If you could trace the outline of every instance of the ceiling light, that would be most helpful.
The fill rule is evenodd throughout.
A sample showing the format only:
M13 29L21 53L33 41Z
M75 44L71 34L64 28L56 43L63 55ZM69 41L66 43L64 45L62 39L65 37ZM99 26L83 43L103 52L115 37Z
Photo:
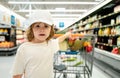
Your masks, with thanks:
M74 20L78 18L53 18L53 20L61 20L59 19L66 20Z
M44 1L40 2L35 1L37 2L33 1L35 2L30 2L26 1L28 2L22 1L8 1L9 4L73 4L71 5L76 4L93 4L91 5L96 4L100 3L98 2L58 2L60 1L54 2L47 2L49 1L45 2L46 1L42 2Z
M1 11L6 13L10 15L13 15L18 18L22 20L22 21L26 19L25 18L16 13L12 11L0 4L0 9Z
M53 14L50 16L55 17L60 17L58 16L64 17L71 17L69 16L74 17L80 17L82 15L80 14ZM29 14L24 15L27 17L29 17Z
M52 14L52 16L81 16L81 14Z
M64 8L55 8L55 10L59 10L62 11L67 9Z
M54 12L87 12L87 10L83 9L75 9L77 10L73 9L75 10L69 9L67 10L49 10L47 11ZM41 10L37 9L38 10L15 10L15 12L28 12L33 11L31 12L36 11L43 11L45 10Z
M51 16L54 18L59 18L63 19L64 18L69 18L67 19L72 18L78 18L82 15L80 14L52 14ZM29 14L24 15L27 17L28 17L31 15Z

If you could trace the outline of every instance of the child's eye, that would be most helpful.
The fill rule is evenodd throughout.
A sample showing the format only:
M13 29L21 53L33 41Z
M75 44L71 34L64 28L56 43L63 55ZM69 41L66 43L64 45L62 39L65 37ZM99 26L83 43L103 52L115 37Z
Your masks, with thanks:
M34 26L37 27L41 27L38 25Z
M48 28L47 24L46 26L45 24L45 28Z

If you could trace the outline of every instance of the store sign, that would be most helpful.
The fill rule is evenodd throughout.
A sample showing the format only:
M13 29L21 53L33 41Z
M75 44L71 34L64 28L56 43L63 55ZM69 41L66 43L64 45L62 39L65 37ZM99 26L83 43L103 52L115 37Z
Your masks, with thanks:
M59 22L59 27L61 27L59 28L64 27L64 22Z
M14 25L15 25L15 16L11 15L11 24Z

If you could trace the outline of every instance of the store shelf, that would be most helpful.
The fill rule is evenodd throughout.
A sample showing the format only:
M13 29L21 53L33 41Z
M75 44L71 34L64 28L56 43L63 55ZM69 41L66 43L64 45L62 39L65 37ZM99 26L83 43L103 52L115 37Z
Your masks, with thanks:
M78 32L90 30L94 30L94 28L88 28L90 29L79 30L75 32Z
M99 28L102 28L111 27L120 25L120 22L119 24L109 25L105 25L101 27L97 27Z
M109 17L120 14L120 10L119 12L111 13L110 13L107 15L105 15L98 19L99 20L105 19L105 18Z
M95 49L94 57L99 60L101 60L101 61L106 63L111 66L117 70L119 70L120 72L120 65L119 67L120 63L120 55L114 54L110 52L96 48Z
M16 48L17 50L16 41L16 26L6 24L2 23L0 23L0 34L2 41L1 39L0 45L1 43L0 48L0 56L6 56L10 55L15 54ZM3 38L3 39L2 40L2 38Z
M14 46L16 47L8 48L0 48L0 51L11 51L18 48L18 46Z
M96 44L98 44L108 46L113 47L118 45L116 45L108 44L104 43L97 42Z
M11 25L4 23L0 23L0 26L11 26Z
M4 26L0 24L0 28L11 28L11 26L7 25L9 26Z
M14 46L16 47L8 48L0 48L0 56L10 56L16 54L16 53L18 46Z
M16 30L26 31L25 30L25 28L21 27L17 27Z
M103 72L107 74L112 78L120 78L120 71L115 69L111 66L103 62L98 59L94 58L94 65L98 67L96 68L100 68Z
M108 56L112 58L120 61L120 55L114 54L107 51L96 48L95 47L95 52Z
M9 36L9 34L0 34L0 36Z
M97 19L83 24L78 24L80 25L76 27L82 26L85 26L87 24L93 23L100 20L104 19L108 17L120 14L120 10L119 12L113 13L111 13L107 15L102 16L102 17ZM100 27L98 28L105 28L103 27L113 26L120 25L120 24L116 24L114 25L108 25Z
M86 29L79 30L79 29L74 30L74 32L80 32L84 31L93 30L97 28L100 29L98 28L103 28L116 26L120 25L120 22L119 24L109 25L105 25L101 27L98 27ZM108 35L111 36L120 36L118 35Z

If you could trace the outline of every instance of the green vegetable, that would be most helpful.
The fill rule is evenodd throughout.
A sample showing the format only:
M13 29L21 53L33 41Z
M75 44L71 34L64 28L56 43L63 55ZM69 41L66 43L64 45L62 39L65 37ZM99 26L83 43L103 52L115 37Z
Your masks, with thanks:
M78 58L74 57L69 57L71 58L67 58L63 60L63 62L70 61L68 62L74 61Z
M82 62L84 61L79 61L81 62L78 62L72 66L78 66L84 63Z

